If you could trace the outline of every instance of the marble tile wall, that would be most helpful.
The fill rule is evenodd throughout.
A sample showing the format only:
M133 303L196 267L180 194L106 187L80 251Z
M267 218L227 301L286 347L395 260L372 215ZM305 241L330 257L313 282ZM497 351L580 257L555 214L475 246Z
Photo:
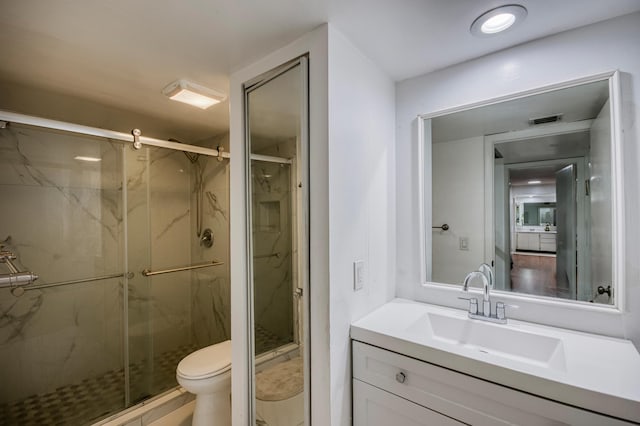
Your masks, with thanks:
M229 210L229 160L218 161L214 158L200 156L199 161L202 167L203 179L202 229L212 229L215 244L210 248L205 247L196 236L196 193L191 194L192 222L190 232L192 262L197 263L209 262L213 260L223 262L223 265L195 270L192 272L191 289L192 293L191 304L191 331L193 341L199 348L230 339L230 317L231 309L230 305Z
M254 311L256 325L287 341L293 341L293 290L291 201L291 165L253 160L252 165L252 193L254 276Z

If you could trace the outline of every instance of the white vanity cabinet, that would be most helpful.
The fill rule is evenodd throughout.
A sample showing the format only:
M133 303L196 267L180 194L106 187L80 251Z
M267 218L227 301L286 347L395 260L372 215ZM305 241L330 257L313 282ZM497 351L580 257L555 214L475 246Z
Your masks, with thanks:
M519 250L533 251L550 252L556 252L556 233L528 232L516 232L516 248Z
M383 426L452 425L464 424L481 425L578 425L585 426L630 425L631 423L546 399L457 372L354 340L352 344L353 365L353 426Z
M539 237L539 233L529 232L518 232L516 239L517 239L516 246L518 250L536 251L540 251Z

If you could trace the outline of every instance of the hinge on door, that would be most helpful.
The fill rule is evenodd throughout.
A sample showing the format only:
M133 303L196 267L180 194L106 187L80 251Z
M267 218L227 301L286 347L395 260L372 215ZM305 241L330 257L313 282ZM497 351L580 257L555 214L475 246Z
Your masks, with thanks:
M302 297L303 293L303 289L298 287L294 291L294 295L298 297Z
M585 181L585 194L586 196L590 196L590 181L591 180L587 179Z

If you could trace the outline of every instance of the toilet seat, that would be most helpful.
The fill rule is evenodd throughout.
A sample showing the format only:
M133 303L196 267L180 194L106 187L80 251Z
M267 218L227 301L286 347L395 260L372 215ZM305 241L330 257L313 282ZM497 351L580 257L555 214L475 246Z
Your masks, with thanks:
M231 341L229 340L224 342L203 348L190 354L180 361L177 368L177 374L184 378L197 380L212 377L223 374L231 369Z

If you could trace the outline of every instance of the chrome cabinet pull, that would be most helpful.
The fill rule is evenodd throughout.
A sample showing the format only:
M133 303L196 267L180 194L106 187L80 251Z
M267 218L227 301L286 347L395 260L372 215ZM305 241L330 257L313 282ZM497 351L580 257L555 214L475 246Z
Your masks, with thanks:
M400 371L395 376L396 381L400 383L404 383L406 379L406 375L404 372Z

